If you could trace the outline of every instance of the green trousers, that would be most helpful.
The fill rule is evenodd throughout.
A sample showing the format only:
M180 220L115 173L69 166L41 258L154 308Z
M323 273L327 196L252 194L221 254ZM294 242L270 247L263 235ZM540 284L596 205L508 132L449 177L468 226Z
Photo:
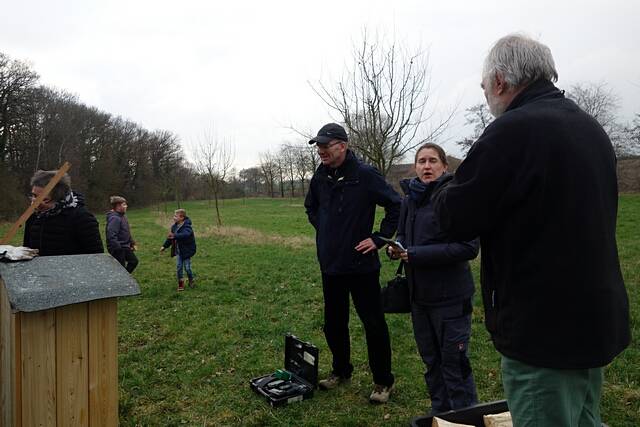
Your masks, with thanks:
M599 407L602 390L603 376L603 368L579 369L554 369L532 366L503 356L501 363L503 385L513 422L514 427L601 427L600 411Z

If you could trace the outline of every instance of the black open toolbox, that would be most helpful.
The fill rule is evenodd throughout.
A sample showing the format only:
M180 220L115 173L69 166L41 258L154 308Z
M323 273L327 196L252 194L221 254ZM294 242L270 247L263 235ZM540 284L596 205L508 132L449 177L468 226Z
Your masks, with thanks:
M496 414L509 411L506 400L501 400L492 402L479 404L465 408L446 412L436 415L437 417L450 422L457 423L479 427L484 427L483 415ZM433 416L428 415L414 418L411 422L411 427L432 427Z
M249 384L255 392L265 397L270 404L275 407L312 398L317 385L318 375L318 363L319 349L310 343L301 340L289 333L285 335L285 350L284 373L278 372L251 379Z

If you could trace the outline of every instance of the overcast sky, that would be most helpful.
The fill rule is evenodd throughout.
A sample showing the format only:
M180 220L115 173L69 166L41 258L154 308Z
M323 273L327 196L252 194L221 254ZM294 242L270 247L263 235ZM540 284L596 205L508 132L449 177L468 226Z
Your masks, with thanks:
M258 164L258 153L277 149L283 143L301 140L286 127L315 131L326 122L336 120L308 86L311 81L338 79L350 60L354 42L360 41L363 28L388 34L409 48L423 48L429 52L433 106L443 113L457 105L459 114L443 146L454 155L458 151L453 141L469 132L461 126L464 108L484 100L479 86L482 61L493 41L511 32L524 32L550 46L559 72L559 87L565 89L578 82L606 82L621 99L620 116L627 121L640 110L640 2L627 0L537 1L427 1L423 0L349 1L213 1L115 0L11 1L3 1L0 31L0 50L12 58L28 61L41 77L41 83L75 93L81 102L133 121L150 130L166 128L179 136L186 149L213 126L219 138L233 141L236 148L236 164L239 169Z

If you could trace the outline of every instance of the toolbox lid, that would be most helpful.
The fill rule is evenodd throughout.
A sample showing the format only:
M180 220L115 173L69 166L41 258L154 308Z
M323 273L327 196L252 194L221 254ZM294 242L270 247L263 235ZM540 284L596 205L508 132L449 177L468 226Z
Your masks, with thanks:
M315 387L317 386L318 374L318 363L319 349L312 344L301 340L288 332L285 337L285 361L284 366L286 370L302 378Z

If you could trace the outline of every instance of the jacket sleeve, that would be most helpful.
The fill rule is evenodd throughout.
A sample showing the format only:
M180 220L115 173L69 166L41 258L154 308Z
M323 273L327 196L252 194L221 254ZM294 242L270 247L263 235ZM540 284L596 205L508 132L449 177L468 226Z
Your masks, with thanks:
M98 223L94 215L85 209L76 212L74 224L74 233L82 253L87 254L104 252L103 244L100 236Z
M306 213L308 217L310 223L313 227L317 229L317 222L316 222L318 206L318 202L315 187L317 183L315 175L311 180L307 194L305 198L304 204Z
M415 246L408 248L409 261L411 265L420 265L424 266L445 264L472 260L478 255L479 249L479 239L475 239L470 241L443 243L438 243L425 245Z
M120 242L117 237L120 229L121 223L120 217L113 215L107 217L106 238L109 247L113 249L121 249L122 246Z
M396 240L400 242L405 248L406 238L405 240L406 232L406 224L408 209L408 196L404 196L406 197L402 200L401 206L398 223L397 229Z
M386 182L384 178L376 169L372 169L369 177L370 187L375 204L383 207L385 211L385 215L381 222L379 231L373 233L371 237L378 248L384 247L385 243L377 236L382 236L390 239L397 231L401 202L401 196Z
M498 213L507 211L513 189L519 184L514 177L513 168L503 150L498 148L496 142L501 141L516 144L512 139L514 133L504 129L507 125L497 128L494 121L476 142L456 171L453 180L436 191L433 197L435 212L442 229L455 241L469 241L487 232L499 221Z

